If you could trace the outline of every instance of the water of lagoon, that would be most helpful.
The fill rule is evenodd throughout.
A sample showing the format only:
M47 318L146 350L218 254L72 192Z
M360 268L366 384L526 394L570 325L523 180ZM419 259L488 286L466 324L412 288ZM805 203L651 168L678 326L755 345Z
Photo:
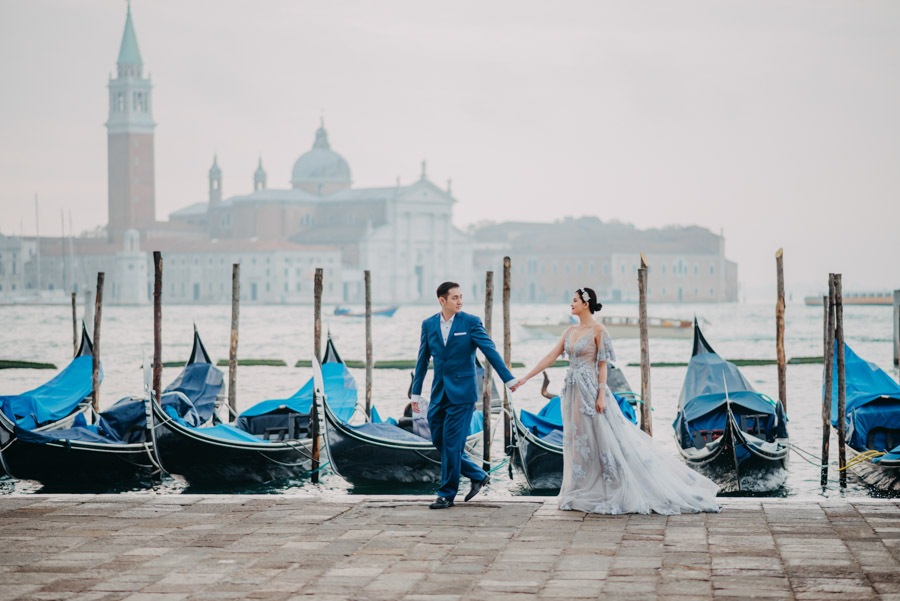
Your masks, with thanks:
M650 315L691 319L695 315L705 320L704 334L719 354L728 359L771 359L775 357L774 304L742 303L736 304L652 305ZM101 410L124 396L139 394L142 389L141 354L152 355L152 307L106 307L103 311L101 350L105 376L101 389ZM312 306L241 306L239 357L282 359L290 366L313 355ZM69 307L41 306L0 306L3 328L0 358L52 362L61 368L72 357L71 314ZM191 348L192 324L196 323L213 360L228 358L230 306L163 305L163 361L186 360ZM246 489L201 490L189 487L180 478L166 477L150 488L132 487L112 491L136 494L221 493L244 492L295 495L432 493L435 487L353 487L325 467L318 486L305 479ZM787 380L789 431L793 443L817 454L821 444L822 364L788 365ZM845 338L858 354L896 376L892 361L892 308L847 306L845 310ZM373 318L374 359L413 359L417 352L421 320L437 311L434 306L404 306L391 318ZM268 398L283 398L298 390L311 375L310 368L278 367L240 367L238 374L237 394L239 411ZM514 305L512 309L512 360L531 366L548 351L556 339L534 335L520 326L522 322L554 322L566 317L569 307L563 305ZM671 427L686 367L657 367L651 374L654 439L667 453L678 454ZM836 468L832 467L827 488L819 486L819 469L792 453L787 485L774 495L805 498L879 496L851 475L848 490L839 490ZM786 311L786 357L822 356L822 308L790 303ZM410 380L409 370L374 369L373 400L382 416L398 416L407 402L406 394ZM365 336L363 319L332 316L333 307L324 307L324 321L344 359L365 359ZM0 371L0 393L12 394L28 390L51 378L53 371L12 369ZM651 339L651 359L655 362L688 362L691 351L691 339ZM640 389L640 368L627 365L640 361L638 339L614 340L620 366L634 389ZM509 479L506 467L496 472L485 498L504 498L530 494L520 473ZM768 365L741 368L744 374L759 391L777 398L777 367ZM538 377L514 395L517 407L536 411L543 405ZM0 481L0 494L24 494L43 491L38 483L5 478ZM636 305L608 305L603 312L613 315L636 315ZM550 369L551 389L559 390L564 374L564 368ZM494 339L502 341L502 317L499 307L494 314ZM364 369L350 369L362 391L365 379ZM163 383L173 380L180 368L164 369ZM484 308L470 305L463 309L481 315ZM499 454L500 434L495 439L495 458ZM836 442L832 442L832 461L836 461ZM515 369L514 375L523 375L528 369Z

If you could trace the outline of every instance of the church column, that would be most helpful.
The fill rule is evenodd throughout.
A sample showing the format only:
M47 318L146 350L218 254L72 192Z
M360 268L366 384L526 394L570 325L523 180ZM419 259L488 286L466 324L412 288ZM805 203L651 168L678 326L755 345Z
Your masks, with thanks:
M400 242L399 238L400 232L400 215L397 201L395 200L392 207L393 243L392 253L391 280L392 281L391 294L392 302L398 302L398 292L400 289Z
M412 212L406 212L407 229L407 258L404 279L405 287L407 298L411 298L416 297L417 292L414 288L415 268L416 262L414 254L413 235L413 225Z
M444 227L444 236L445 250L444 265L446 277L453 278L450 274L451 264L451 254L452 250L451 237L451 229L450 214L448 213L443 215Z

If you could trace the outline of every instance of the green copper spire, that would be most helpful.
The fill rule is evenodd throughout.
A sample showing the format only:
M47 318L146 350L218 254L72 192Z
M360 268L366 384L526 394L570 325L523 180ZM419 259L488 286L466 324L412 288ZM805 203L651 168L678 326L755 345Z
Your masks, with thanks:
M127 12L126 22L117 62L120 65L142 65L142 61L132 21L129 1Z

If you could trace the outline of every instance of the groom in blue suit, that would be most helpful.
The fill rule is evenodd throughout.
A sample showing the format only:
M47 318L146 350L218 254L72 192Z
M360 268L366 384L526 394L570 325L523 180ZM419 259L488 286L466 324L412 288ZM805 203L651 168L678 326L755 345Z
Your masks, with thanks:
M441 312L423 321L420 346L412 389L412 409L418 413L424 379L430 358L434 359L432 389L428 411L428 418L433 444L440 450L442 466L441 484L436 501L429 506L434 510L452 507L458 490L460 474L472 479L472 486L464 501L471 500L489 481L489 475L465 454L465 444L477 397L477 386L475 366L475 349L480 349L487 360L509 388L517 382L507 368L479 319L462 311L462 294L458 283L446 282L438 287L437 294L441 307Z

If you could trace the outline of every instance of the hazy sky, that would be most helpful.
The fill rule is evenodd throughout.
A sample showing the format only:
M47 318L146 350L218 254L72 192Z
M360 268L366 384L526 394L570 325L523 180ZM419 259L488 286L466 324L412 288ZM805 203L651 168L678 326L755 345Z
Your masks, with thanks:
M292 163L310 147L323 109L332 147L348 160L356 186L375 186L414 181L426 157L430 179L443 186L452 177L458 227L483 220L548 220L588 214L647 227L695 223L726 234L726 256L738 262L740 283L751 298L774 284L774 251L784 246L788 289L798 295L821 289L829 271L843 271L845 289L900 289L900 3L863 1L543 2L355 2L335 1L133 0L132 11L140 49L154 86L157 218L207 197L207 169L218 152L225 196L252 191L252 174L261 153L271 187L288 188ZM0 16L0 233L34 233L34 193L40 195L41 233L60 233L60 208L72 211L76 231L107 222L106 85L118 52L127 9L123 0L2 0Z

